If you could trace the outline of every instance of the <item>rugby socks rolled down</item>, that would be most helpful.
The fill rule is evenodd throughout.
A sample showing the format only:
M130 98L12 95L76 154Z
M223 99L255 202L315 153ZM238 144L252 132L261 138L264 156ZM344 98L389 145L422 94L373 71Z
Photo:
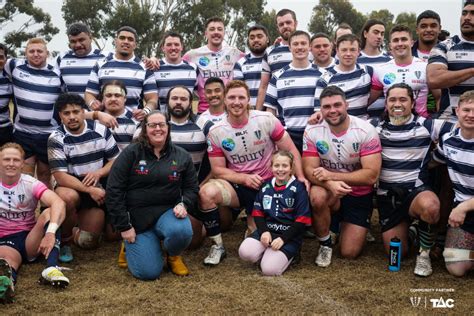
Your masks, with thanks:
M220 235L221 231L220 226L220 215L217 207L214 208L206 210L201 210L202 218L203 223L209 237Z
M321 246L324 246L332 248L332 243L330 234L326 235L328 236L322 237L317 237Z
M427 223L421 220L419 222L419 233L420 251L422 250L426 251L431 249L434 245L435 237L436 235L435 230L435 226Z

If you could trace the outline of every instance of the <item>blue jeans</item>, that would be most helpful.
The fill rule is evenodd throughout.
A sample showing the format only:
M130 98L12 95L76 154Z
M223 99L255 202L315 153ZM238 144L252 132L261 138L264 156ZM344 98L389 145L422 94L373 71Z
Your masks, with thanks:
M175 256L180 254L190 244L192 237L192 227L189 217L182 219L176 218L172 209L168 209L157 221L153 227L143 233L137 234L135 243L131 243L125 242L126 256L128 264L128 268L134 277L144 280L153 280L159 277L163 268L163 264L162 251L160 241L163 240L163 247L169 256Z

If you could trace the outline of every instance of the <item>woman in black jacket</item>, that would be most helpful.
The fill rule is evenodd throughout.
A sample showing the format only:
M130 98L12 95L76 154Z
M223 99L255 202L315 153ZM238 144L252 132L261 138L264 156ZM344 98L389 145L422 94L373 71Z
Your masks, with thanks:
M125 243L126 255L129 269L132 275L139 279L150 280L158 278L163 268L162 252L160 243L162 239L164 248L168 255L168 265L175 274L186 276L189 272L183 262L180 254L190 243L192 236L192 230L190 221L187 215L187 210L194 206L197 201L199 187L195 170L190 156L185 150L173 145L170 139L169 125L164 114L158 111L154 111L147 115L142 123L142 128L137 142L127 146L114 163L108 179L106 199L107 208L111 222L115 229L120 231Z

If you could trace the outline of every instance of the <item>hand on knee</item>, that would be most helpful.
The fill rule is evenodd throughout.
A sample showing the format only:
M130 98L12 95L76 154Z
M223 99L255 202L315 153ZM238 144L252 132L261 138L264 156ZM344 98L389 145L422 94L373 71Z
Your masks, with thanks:
M95 233L82 230L79 228L75 228L73 234L75 244L81 248L86 249L94 249L98 247L100 242L100 234Z

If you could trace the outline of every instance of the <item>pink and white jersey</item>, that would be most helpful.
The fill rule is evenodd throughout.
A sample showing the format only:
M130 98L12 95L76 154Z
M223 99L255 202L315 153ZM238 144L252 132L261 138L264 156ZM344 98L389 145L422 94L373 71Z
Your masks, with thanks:
M12 185L0 184L0 238L23 231L30 231L34 226L36 222L35 214L35 210L42 195L48 188L43 183L28 175L22 174L18 182Z
M252 174L257 174L266 180L272 178L271 165L271 156L275 149L275 142L281 139L285 132L284 128L280 122L274 115L269 112L251 110L247 122L239 126L233 126L225 119L210 128L208 139L208 154L210 158L215 157L225 157L227 162L227 168L239 173Z
M337 172L352 172L362 168L360 158L366 156L382 152L380 140L375 128L368 122L354 116L349 115L350 121L349 128L344 132L340 134L333 134L329 126L326 121L316 125L309 125L306 127L303 139L303 157L319 157L321 166L330 171ZM352 186L352 191L351 195L356 196L366 195L373 190L373 186Z
M220 51L212 51L206 45L199 48L190 50L183 56L183 60L196 64L198 68L199 72L197 79L197 92L199 97L198 112L202 113L209 107L204 92L204 85L206 80L211 77L217 77L223 80L225 85L226 84L233 79L233 69L236 62L245 55L241 51L234 47L224 45Z
M426 104L427 104L427 98L429 90L427 85L426 72L427 63L421 59L414 57L411 64L402 65L400 64L396 64L395 59L383 64L374 67L374 74L372 77L372 89L379 90L383 90L385 95L389 87L396 83L406 83L413 89L416 102L415 109L419 116L429 117Z

